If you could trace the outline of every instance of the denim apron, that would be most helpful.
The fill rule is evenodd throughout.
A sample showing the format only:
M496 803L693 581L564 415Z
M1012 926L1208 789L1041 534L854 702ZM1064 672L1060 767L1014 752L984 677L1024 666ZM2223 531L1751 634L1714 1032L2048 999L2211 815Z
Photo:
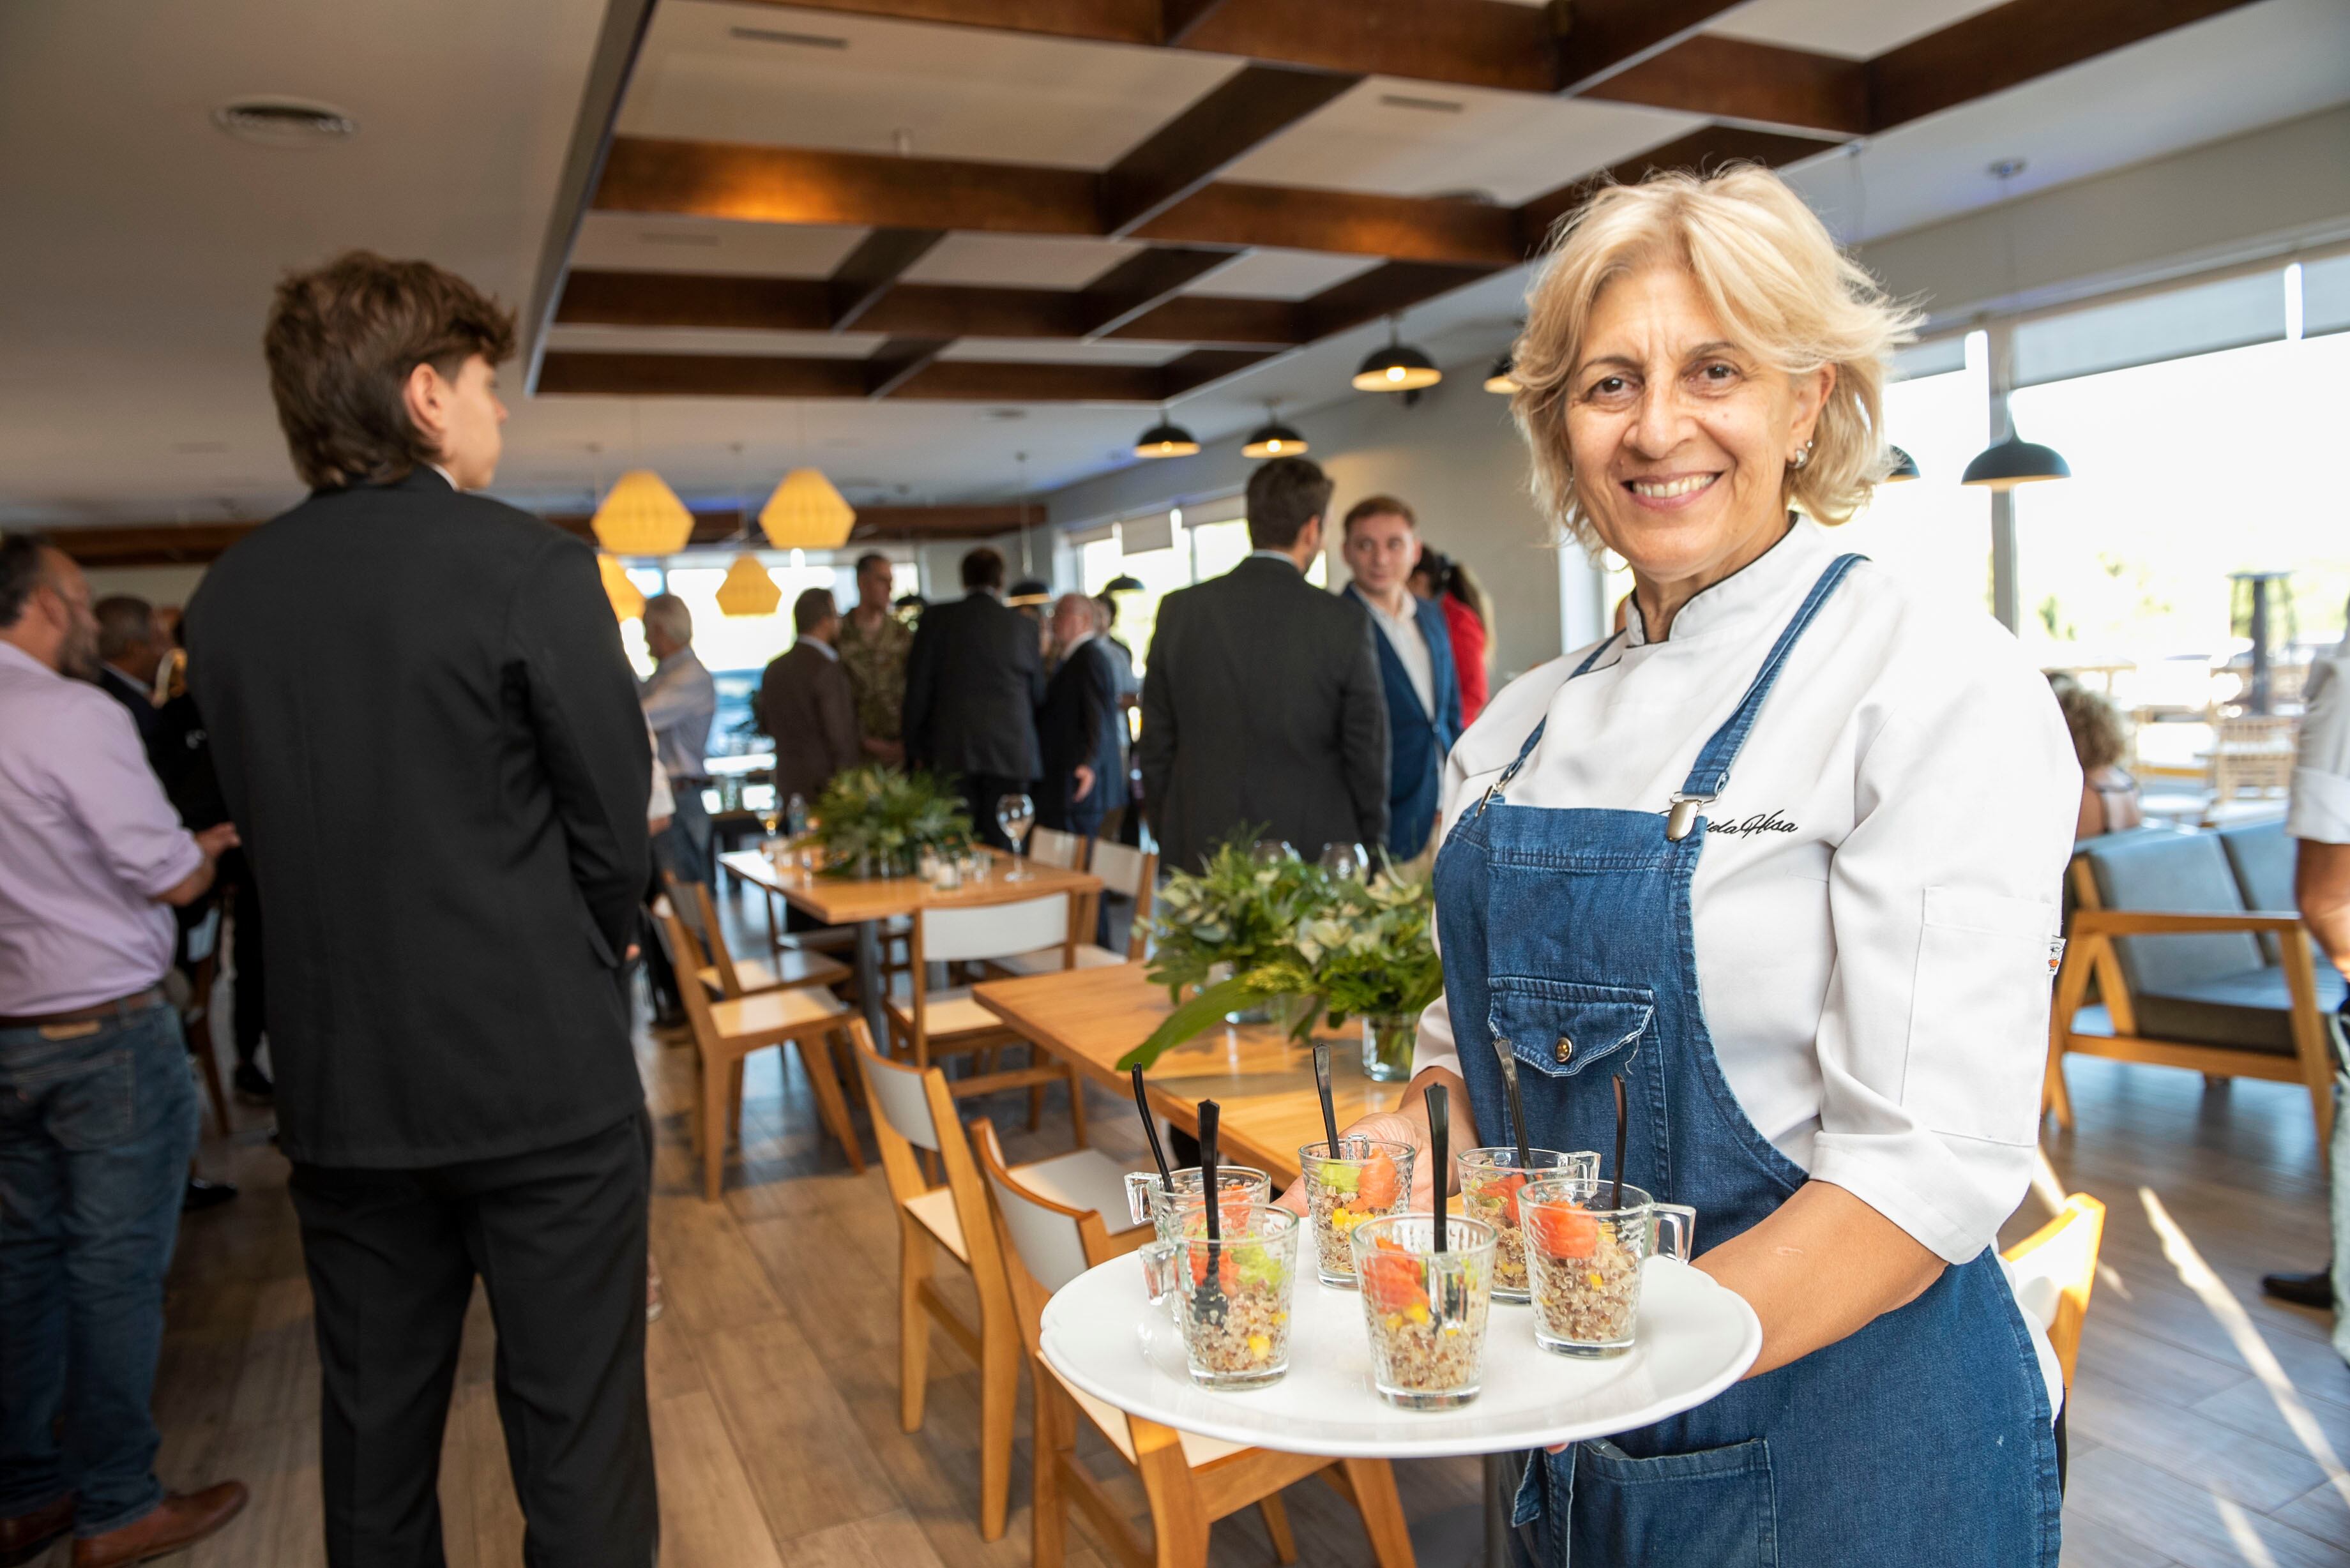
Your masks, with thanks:
M2049 1402L2032 1338L1990 1249L1963 1266L1949 1267L1920 1297L1849 1336L1668 1420L1552 1455L1530 1454L1512 1513L1522 1561L1581 1568L2013 1568L2057 1563L2061 1509ZM1737 709L1705 744L1684 786L1660 811L1513 806L1502 795L1543 735L1539 723L1511 766L1452 830L1436 862L1435 885L1449 1011L1482 1142L1512 1142L1499 1051L1515 1057L1531 1145L1608 1151L1616 1136L1615 1078L1623 1079L1628 1114L1623 1178L1664 1199L1694 1206L1700 1251L1740 1234L1773 1212L1808 1179L1752 1125L1721 1072L1700 1009L1690 900L1693 871L1709 833L1700 809L1719 794L1792 649L1856 560L1848 554L1830 565L1777 640ZM1569 679L1586 674L1610 644L1603 644Z

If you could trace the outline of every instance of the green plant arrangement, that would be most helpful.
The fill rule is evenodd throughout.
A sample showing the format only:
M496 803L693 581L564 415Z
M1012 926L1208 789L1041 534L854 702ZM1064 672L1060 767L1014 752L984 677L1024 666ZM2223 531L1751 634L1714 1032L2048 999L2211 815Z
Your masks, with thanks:
M1289 857L1256 859L1235 840L1221 847L1201 876L1175 875L1158 896L1152 980L1169 985L1177 1007L1149 1037L1118 1063L1121 1070L1151 1064L1167 1050L1205 1031L1232 1011L1284 996L1311 1000L1294 1015L1290 1034L1302 1041L1324 1017L1335 1027L1353 1017L1384 1018L1417 1013L1442 992L1442 970L1432 939L1432 890L1427 880L1401 877L1388 865L1368 881L1338 878ZM1211 979L1212 967L1232 964L1230 979ZM1187 1001L1180 992L1186 984L1200 987Z
M932 774L872 766L847 770L834 776L815 805L812 836L825 851L824 875L840 877L912 874L920 850L927 847L960 852L972 842L972 824L958 794Z

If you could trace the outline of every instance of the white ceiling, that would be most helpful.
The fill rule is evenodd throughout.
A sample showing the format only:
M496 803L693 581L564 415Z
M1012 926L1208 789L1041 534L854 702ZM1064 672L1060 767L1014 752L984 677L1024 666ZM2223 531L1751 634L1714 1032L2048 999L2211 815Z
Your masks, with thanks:
M321 7L312 0L220 0L201 8L123 0L9 0L0 6L0 518L105 521L266 514L296 493L266 397L256 342L275 276L354 244L434 258L520 305L535 270L603 0L407 0L401 7ZM916 154L1104 166L1234 68L1229 60L698 0L664 0L623 129L887 151L904 130ZM1946 219L1993 201L1992 158L2028 158L2023 190L2071 180L2350 99L2350 0L2265 0L1876 139L1858 155L1817 158L1792 177L1841 234L1870 238ZM522 502L575 507L620 467L650 462L691 499L763 491L786 465L815 456L858 502L994 500L1026 485L1045 489L1118 466L1153 410L1131 407L518 397L499 490ZM1232 177L1413 194L1472 187L1513 202L1683 132L1694 119L1619 105L1552 101L1378 78L1250 155ZM587 219L574 260L578 266L822 277L864 233L598 213ZM1870 56L1983 7L1964 0L1754 0L1716 29L1806 48ZM1174 415L1205 439L1349 396L1345 377L1386 330L1375 323L1179 401ZM1109 241L953 234L909 275L927 282L1075 288L1133 252ZM1513 271L1406 314L1404 333L1448 365L1474 369L1510 337L1524 276ZM317 98L349 109L363 128L349 146L291 152L233 142L206 121L218 102L255 92ZM875 337L561 327L550 345L585 349L858 355ZM1368 258L1251 252L1191 286L1201 294L1303 298L1375 265ZM949 350L956 358L1159 363L1182 346L976 341ZM845 49L733 38L734 26L846 39ZM1382 103L1389 94L1461 103L1459 114Z

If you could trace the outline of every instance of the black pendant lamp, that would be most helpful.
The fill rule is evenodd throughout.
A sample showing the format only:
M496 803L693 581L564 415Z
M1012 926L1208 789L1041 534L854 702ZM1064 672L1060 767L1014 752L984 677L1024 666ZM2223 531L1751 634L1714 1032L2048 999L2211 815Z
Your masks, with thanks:
M1201 450L1199 441L1189 431L1172 422L1162 408L1160 421L1139 436L1133 450L1137 458L1154 459L1193 455Z
M1366 358L1352 379L1352 385L1357 390L1384 392L1414 392L1439 383L1442 373L1424 352L1400 343L1398 319L1390 317L1390 344L1375 350Z
M1887 483L1906 483L1921 478L1921 472L1914 457L1898 445L1888 445L1887 452L1892 460L1892 466L1882 482Z
M1121 574L1109 581L1101 591L1105 595L1125 592L1143 592L1146 587L1139 579L1130 575Z
M1513 375L1513 359L1510 354L1505 353L1497 359L1483 384L1483 390L1499 395L1513 395L1521 389Z
M2052 448L2021 440L2015 430L2012 413L2008 414L2004 438L1977 455L1963 471L1961 484L2004 492L2024 483L2071 478L2066 461ZM2012 299L2017 288L2012 211L2008 206L2005 231L2008 294ZM2008 159L1991 164L1989 171L2001 183L2002 192L2026 166L2022 159Z
M1272 406L1268 404L1266 423L1249 435L1242 450L1244 456L1251 459L1266 459L1277 457L1304 455L1309 448L1306 440L1300 432L1279 421Z

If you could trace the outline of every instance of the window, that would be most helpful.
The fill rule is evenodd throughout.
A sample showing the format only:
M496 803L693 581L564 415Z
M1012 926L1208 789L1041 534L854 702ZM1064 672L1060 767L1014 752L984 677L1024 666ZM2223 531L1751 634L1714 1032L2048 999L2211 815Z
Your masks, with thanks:
M1904 363L1929 372L1889 384L1884 396L1887 437L1915 458L1922 476L1917 481L1879 486L1866 511L1833 533L1838 548L1861 553L1929 596L1955 596L1974 606L1989 608L1991 542L1989 493L1959 484L1966 465L1990 441L1988 341L1981 332L1964 338L1920 345L1901 356Z

